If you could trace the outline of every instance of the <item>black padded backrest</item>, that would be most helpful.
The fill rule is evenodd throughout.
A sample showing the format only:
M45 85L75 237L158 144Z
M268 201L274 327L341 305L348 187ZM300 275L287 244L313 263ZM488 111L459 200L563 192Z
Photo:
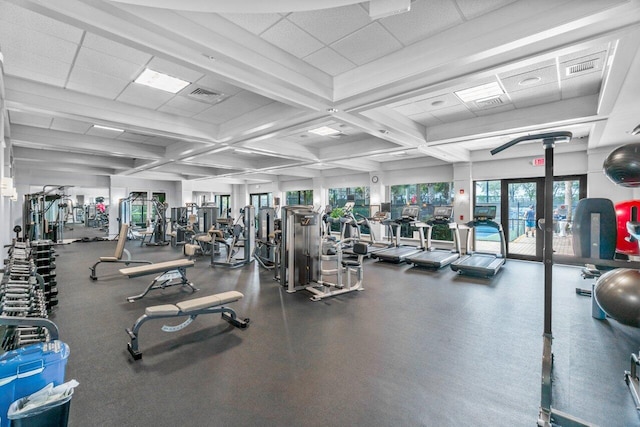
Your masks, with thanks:
M353 248L353 252L358 255L366 255L368 251L368 245L364 243L359 242L354 244Z
M598 242L599 250L597 258L602 259L613 259L615 254L617 234L617 223L614 205L611 200L602 198L586 198L579 201L575 210L572 229L573 239L573 249L576 256L586 258L591 258L591 251L594 241ZM599 229L599 235L592 236L592 214L600 214L600 220L598 225Z

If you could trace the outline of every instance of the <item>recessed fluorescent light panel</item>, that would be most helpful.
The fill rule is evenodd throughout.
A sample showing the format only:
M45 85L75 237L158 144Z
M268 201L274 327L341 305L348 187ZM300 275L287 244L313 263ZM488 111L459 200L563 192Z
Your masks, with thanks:
M175 94L190 84L190 82L177 78L146 68L133 82Z
M116 132L124 132L124 130L122 129L105 126L99 125L93 125L92 127L96 129L109 131Z
M340 133L340 131L331 128L326 126L323 126L318 128L310 130L307 132L313 133L317 135L324 136L334 135Z
M463 102L471 102L501 95L505 93L497 82L493 82L478 86L454 92Z

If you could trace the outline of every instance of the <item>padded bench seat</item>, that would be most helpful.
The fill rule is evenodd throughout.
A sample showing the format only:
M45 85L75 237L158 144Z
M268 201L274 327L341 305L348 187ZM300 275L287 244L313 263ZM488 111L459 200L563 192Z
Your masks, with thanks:
M228 291L216 294L184 301L175 304L166 304L148 307L145 310L145 314L139 317L132 328L126 330L131 339L128 345L128 350L135 360L139 360L142 356L138 346L139 331L141 327L146 321L156 319L165 318L189 317L182 323L175 326L163 326L162 330L166 332L174 332L182 329L189 325L198 315L220 313L223 319L233 326L240 328L246 328L250 322L249 318L239 319L233 309L223 304L234 302L243 298L243 293L236 291Z
M133 267L125 268L119 270L121 274L131 277L140 276L162 272L180 268L190 267L194 266L195 262L187 259L182 259L178 260L175 260Z
M217 306L231 302L234 302L244 297L243 294L237 291L230 291L204 297L188 300L175 304L182 312L187 313L209 307Z

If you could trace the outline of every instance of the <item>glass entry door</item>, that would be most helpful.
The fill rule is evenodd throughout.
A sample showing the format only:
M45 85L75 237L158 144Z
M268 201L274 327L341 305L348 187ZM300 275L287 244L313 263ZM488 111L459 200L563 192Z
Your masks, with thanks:
M509 257L529 259L539 259L541 254L542 230L537 229L537 221L543 211L539 196L543 190L543 183L540 178L526 180L503 180L503 187L507 197L502 198L506 203L506 221L502 221L507 243L507 252Z

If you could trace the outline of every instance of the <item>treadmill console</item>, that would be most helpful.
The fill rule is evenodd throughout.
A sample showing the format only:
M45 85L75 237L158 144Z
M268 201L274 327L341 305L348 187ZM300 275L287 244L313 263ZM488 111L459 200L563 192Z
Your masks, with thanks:
M497 209L495 205L491 206L475 206L473 214L474 220L481 221L491 220L495 219Z
M415 206L407 206L403 207L401 212L401 216L398 221L405 222L414 221L418 218L419 214L419 207Z
M438 206L434 208L433 218L437 220L442 221L444 220L447 221L451 219L453 214L453 207L451 206Z

